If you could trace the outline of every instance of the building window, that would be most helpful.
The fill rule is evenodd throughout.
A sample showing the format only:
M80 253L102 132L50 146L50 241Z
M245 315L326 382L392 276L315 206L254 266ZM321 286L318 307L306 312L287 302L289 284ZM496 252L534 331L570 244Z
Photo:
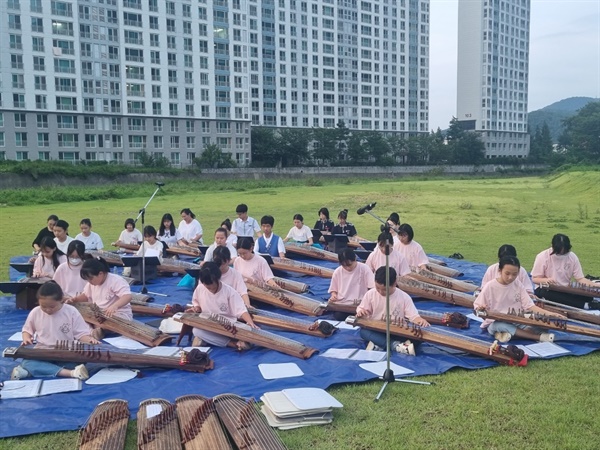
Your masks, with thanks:
M37 133L38 141L38 147L49 147L49 133ZM41 159L43 158L38 158Z
M27 133L25 132L15 132L15 146L18 147L27 147Z

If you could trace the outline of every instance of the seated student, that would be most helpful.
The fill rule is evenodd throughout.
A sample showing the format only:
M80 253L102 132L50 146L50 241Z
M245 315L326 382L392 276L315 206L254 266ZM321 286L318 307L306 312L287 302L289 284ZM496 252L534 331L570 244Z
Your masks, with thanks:
M90 336L90 329L77 309L70 305L63 303L63 293L59 285L53 281L48 281L39 288L36 295L39 303L29 314L22 329L22 345L33 345L33 335L37 335L37 347L52 347L59 341L78 341L89 344L99 344L99 341ZM77 378L84 381L89 378L88 372L84 364L77 365L68 363L32 360L25 359L11 371L11 379L16 380L32 377L58 377Z
M536 256L531 274L533 281L536 285L535 294L546 299L563 304L580 308L600 310L600 302L590 300L590 298L574 294L558 292L548 289L543 285L550 285L569 286L572 279L585 285L598 287L596 283L584 277L581 264L577 256L571 250L572 246L569 237L563 234L555 234L552 239L551 248L543 251Z
M67 252L69 243L74 239L68 235L68 230L69 224L64 220L58 220L53 228L54 238L55 241L59 250L64 254Z
M422 247L420 244L413 240L414 236L413 228L408 224L405 223L399 226L398 231L399 241L394 244L394 249L400 253L407 262L410 268L425 268L423 267L430 262Z
M300 214L295 214L293 217L294 226L290 230L288 234L284 240L284 242L293 242L306 245L312 245L313 243L312 232L310 228L303 223L303 216Z
M330 217L329 211L326 207L322 207L318 212L319 218L316 222L314 228L324 233L331 233L335 225L334 224Z
M274 275L267 261L261 255L256 255L252 252L253 248L253 242L251 238L246 237L238 239L238 249L237 247L238 256L233 263L234 267L244 278L248 278L256 281L265 283L273 287L278 287L274 280Z
M53 230L54 226L58 220L58 216L54 215L50 215L47 219L47 226L40 230L32 243L32 247L34 248L34 254L38 254L40 250L40 246L41 242L44 237L49 237L54 238Z
M196 215L188 208L183 208L180 213L182 219L178 227L181 238L179 243L183 245L187 245L195 243L203 244L203 230L200 222L196 219Z
M52 278L60 264L66 262L66 257L64 253L58 249L55 239L48 237L44 237L40 244L40 254L35 260L32 273L33 277L40 278Z
M520 262L515 256L505 256L500 259L499 264L500 276L486 283L474 302L474 311L483 310L502 313L507 313L511 310L527 312L535 312L565 319L562 315L549 312L535 305L522 284L517 280L520 270ZM535 340L542 342L553 342L554 334L545 332L538 328L486 319L481 326L498 341L503 343L507 342L513 337Z
M219 247L228 247L231 256L234 260L237 256L237 250L232 245L227 243L227 239L228 233L226 228L220 227L215 232L214 239L214 243L209 246L207 250L203 260L203 264L207 262L213 261L214 257L213 255L216 248Z
M368 290L374 288L374 276L372 271L363 263L356 261L356 255L352 249L346 248L338 254L340 266L334 271L328 291L330 294L329 302L354 305L356 301L360 301ZM340 312L334 312L334 316L336 320L345 320L348 314Z
M247 290L247 287L241 274L236 270L230 266L231 262L231 254L228 247L220 246L215 249L213 256L213 262L219 266L221 273L221 281L236 290L242 298L246 306L250 306L250 301Z
M338 215L338 219L339 223L335 225L332 231L332 234L344 234L351 238L357 234L355 227L352 223L347 222L347 218L348 210L344 209L344 210L340 211Z
M398 234L398 229L400 225L400 218L398 213L394 212L392 212L388 218L387 223L390 227L390 233L392 234L394 242L394 245L398 244L400 241Z
M221 272L218 265L214 262L208 262L202 268L199 274L200 282L193 293L192 302L193 307L188 311L198 313L202 312L207 313L218 314L233 323L241 319L253 328L258 328L254 323L241 297L236 290L221 281ZM193 345L200 346L207 344L223 347L230 347L235 348L239 351L246 350L252 347L246 342L230 338L210 331L194 328L193 333L195 337Z
M178 230L175 226L173 218L170 213L165 213L162 217L157 237L160 241L164 243L168 246L177 244L178 241L181 240L181 236Z
M87 281L83 293L71 298L68 302L91 302L97 305L109 317L114 315L126 320L133 320L132 308L130 304L132 296L129 284L121 277L110 272L109 266L103 258L93 258L84 261L81 271L81 277ZM97 339L102 339L104 334L101 328L95 328L92 332L92 336Z
M136 256L157 256L162 264L163 257L164 247L164 243L157 239L157 233L155 227L148 225L144 227L144 244L140 246L139 250L136 252Z
M398 276L402 277L411 273L410 268L405 258L398 251L394 251L393 246L393 237L388 233L382 232L378 237L378 246L368 257L365 263L374 273L377 268L386 265L386 244L389 244L389 266L394 268Z
M61 288L64 294L64 298L67 299L74 297L82 293L86 283L86 281L81 278L80 273L82 265L84 260L90 258L90 255L85 254L85 244L78 240L74 240L68 245L67 261L59 265L54 274L53 279Z
M253 218L248 216L248 206L245 204L239 204L236 208L236 213L238 218L234 220L231 229L232 234L234 234L238 237L249 237L254 239L254 236L260 237L261 233L260 227L257 221Z
M357 308L356 317L374 320L386 320L386 267L379 267L375 272L375 288L368 291ZM396 287L397 276L394 268L389 267L389 310L390 318L405 318L418 325L424 327L430 326L428 322L420 316L410 296ZM362 339L368 342L367 350L386 350L386 333L361 328L360 335ZM395 340L391 342L391 349L399 353L414 355L414 345L408 340L404 342Z
M129 244L136 245L140 243L143 239L141 232L135 228L135 222L133 218L127 218L124 224L124 230L120 234L119 238L117 242L125 244Z
M235 248L237 247L237 243L238 237L234 234L232 232L232 224L229 218L227 218L221 223L221 227L226 229L228 233L227 240L227 244L229 244Z
M269 215L264 215L261 219L262 236L257 239L254 245L254 253L268 254L272 256L284 258L286 253L285 246L282 239L277 235L273 234L272 229L274 225L274 218Z
M488 267L482 279L479 291L484 287L486 283L499 277L500 273L499 263L496 263ZM517 280L523 285L530 296L534 296L534 288L531 280L526 270L521 266ZM506 256L510 256L517 257L517 252L514 246L507 244L503 244L498 250L498 258L499 260Z
M91 230L92 226L90 218L83 218L80 223L80 227L81 233L78 234L75 239L84 242L86 251L93 250L99 250L103 249L103 244L102 240L99 235Z

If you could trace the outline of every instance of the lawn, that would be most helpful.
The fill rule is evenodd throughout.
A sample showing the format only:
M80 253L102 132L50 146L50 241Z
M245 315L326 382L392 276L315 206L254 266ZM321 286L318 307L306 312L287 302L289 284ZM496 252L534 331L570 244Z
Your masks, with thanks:
M168 182L147 208L146 223L158 226L162 213L169 212L176 217L182 208L190 207L203 225L207 242L212 242L212 232L225 217L234 218L237 203L248 203L250 215L258 219L264 214L276 216L275 232L284 236L292 225L292 215L302 213L308 226L313 226L319 207L327 206L334 220L340 210L346 208L360 235L373 240L378 235L379 223L367 214L357 217L356 208L377 201L373 213L384 218L394 210L415 229L415 238L428 252L447 256L458 251L468 260L489 264L495 262L497 247L506 243L515 244L524 267L530 271L536 254L549 246L552 235L558 232L568 234L586 273L600 275L600 172L573 172L544 177L445 179L422 180L409 178L392 181L346 180L342 181L293 180L293 186L267 181L263 183L236 181L228 191L221 181L213 184ZM583 357L569 357L548 361L533 361L525 368L500 367L477 371L455 370L440 376L422 378L437 383L431 387L397 383L390 385L379 403L372 402L381 383L331 387L330 392L344 404L331 425L280 433L290 449L382 449L407 447L420 448L600 448L595 426L600 415L598 370L600 355L596 353ZM154 191L154 185L131 186L132 198L72 202L75 188L40 190L37 195L44 197L30 206L6 206L0 208L0 271L6 279L9 256L29 253L31 241L49 214L55 214L71 223L71 236L77 234L79 220L88 216L107 246L117 238L127 217L135 217ZM0 449L69 449L74 447L78 434L69 431L0 441ZM134 423L131 424L127 448L135 448ZM127 192L128 186L114 186L120 192ZM93 196L94 188L81 188Z

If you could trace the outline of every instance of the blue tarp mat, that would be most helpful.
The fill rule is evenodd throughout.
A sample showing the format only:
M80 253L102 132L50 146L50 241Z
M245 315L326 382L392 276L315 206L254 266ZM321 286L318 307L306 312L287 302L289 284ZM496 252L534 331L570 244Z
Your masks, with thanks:
M84 384L82 392L58 394L30 399L0 400L0 437L6 437L54 431L75 430L83 425L97 404L107 399L118 398L127 400L134 419L140 402L149 398L163 398L172 402L181 395L200 394L209 397L224 393L231 393L258 399L264 392L299 387L314 387L325 388L337 384L362 382L376 378L373 374L360 368L358 362L327 358L316 354L306 361L274 351L258 348L240 354L231 349L213 348L210 354L216 368L203 374L192 373L176 370L142 369L143 377L115 385L89 386ZM494 362L429 344L422 344L416 357L393 354L392 362L415 371L413 376L440 374L453 368L477 369L495 366ZM295 333L276 331L280 335L291 338L318 349L321 353L330 348L365 348L357 330L340 330L331 337L324 339ZM5 348L19 343L6 340L21 328L29 312L16 309L13 297L0 297L0 347ZM168 297L155 296L155 304L174 303L185 304L191 300L191 290L175 286L180 277L155 279L147 285L148 291L169 294ZM278 380L264 380L259 371L257 364L295 362L303 372L305 376ZM582 355L600 349L600 340L557 332L558 344L571 351L571 355ZM486 267L463 260L458 261L437 257L465 274L461 279L479 284ZM289 277L309 284L312 290L308 295L319 300L327 299L328 279L284 274ZM431 301L417 301L418 309L442 312L458 311L468 314L470 310ZM479 329L479 323L471 321L470 329L455 332L492 342L491 336ZM0 380L8 380L15 363L11 358L0 358ZM303 260L334 268L336 263ZM23 275L11 269L10 278L15 280ZM25 262L27 257L16 257L10 262ZM88 364L92 373L102 367ZM278 312L305 318L282 310ZM134 286L133 291L140 291L140 286ZM322 318L333 318L326 315Z

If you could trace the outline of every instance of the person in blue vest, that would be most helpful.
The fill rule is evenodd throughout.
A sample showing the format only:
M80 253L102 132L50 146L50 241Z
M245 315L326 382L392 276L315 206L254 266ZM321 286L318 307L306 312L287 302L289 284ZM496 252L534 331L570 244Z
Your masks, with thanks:
M261 229L263 234L255 241L254 248L254 253L259 253L268 254L272 256L284 258L286 252L284 243L280 236L273 234L272 229L274 225L274 219L271 215L266 215L261 218Z

